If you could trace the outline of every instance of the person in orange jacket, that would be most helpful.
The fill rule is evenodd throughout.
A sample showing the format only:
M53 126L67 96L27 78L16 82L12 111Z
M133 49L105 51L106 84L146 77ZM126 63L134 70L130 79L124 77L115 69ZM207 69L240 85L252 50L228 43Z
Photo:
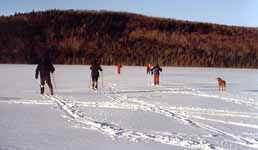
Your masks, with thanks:
M159 85L159 75L161 71L162 73L162 68L160 68L159 64L157 64L151 69L151 73L154 74L154 85Z
M120 74L122 66L119 62L117 65L117 73Z
M150 74L150 70L151 66L148 62L147 66L146 64L147 74Z

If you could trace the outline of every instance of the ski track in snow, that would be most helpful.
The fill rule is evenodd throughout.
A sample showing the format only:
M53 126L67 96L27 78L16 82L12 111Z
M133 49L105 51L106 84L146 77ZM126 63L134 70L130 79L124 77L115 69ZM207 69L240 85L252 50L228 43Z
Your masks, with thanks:
M53 101L47 100L33 100L25 99L22 99L18 100L1 100L0 103L15 104L23 104L38 105L52 105L54 104Z
M216 133L223 136L231 137L234 142L227 140L229 142L245 146L252 148L258 148L258 141L254 139L239 136L229 133L206 124L191 120L190 118L194 118L196 119L217 122L227 124L240 126L252 128L258 128L257 125L246 124L234 122L224 121L216 119L210 119L198 116L190 115L186 112L185 112L184 108L174 109L175 107L160 105L162 104L151 104L144 101L139 100L136 98L130 98L116 91L114 86L112 84L109 88L112 94L108 94L104 92L104 95L112 99L112 102L85 102L74 100L68 100L63 98L59 96L52 97L49 96L47 97L53 100L70 116L77 122L86 126L85 128L89 129L94 129L99 131L112 137L125 137L131 141L142 140L150 140L158 142L165 144L169 144L177 146L181 146L196 149L220 149L212 144L208 144L206 140L203 144L203 142L185 140L181 138L180 141L178 137L172 137L165 135L157 135L139 132L137 131L128 131L111 124L106 123L93 120L92 118L86 117L84 113L75 109L79 106L90 107L94 107L117 108L124 109L145 111L155 113L178 120L185 124L186 124L200 128ZM225 111L231 113L230 115L238 117L240 113L242 117L257 117L257 114L253 113L248 113L236 112ZM221 113L226 112L222 110L218 110L214 113ZM187 108L188 110L195 111L200 109L196 109ZM204 112L213 110L201 109Z
M230 137L235 140L236 140L234 143L253 148L258 148L258 141L254 139L247 138L232 134L222 130L216 128L206 124L191 120L190 117L193 118L201 120L213 121L226 124L235 125L246 127L254 128L258 128L258 126L256 125L249 124L245 124L234 122L229 122L221 121L213 119L209 119L198 116L191 116L186 113L187 112L182 112L172 111L167 108L167 106L164 106L151 103L151 104L144 101L139 100L136 98L127 98L126 95L117 94L113 95L105 95L107 96L114 100L119 101L120 103L125 101L134 103L138 104L145 109L141 109L143 110L152 112L164 115L168 117L171 117L178 120L183 122L184 123L194 126L213 132L217 133L224 136ZM113 92L116 93L115 86L111 84L109 89Z
M210 98L226 101L224 102L230 102L236 104L243 104L251 107L258 108L258 100L254 99L254 98L239 96L235 94L234 95L227 92L226 91L217 93L206 93L196 89L187 87L177 88L172 88L164 86L159 86L160 89L145 90L133 91L127 90L129 91L117 91L116 94L138 93L169 93L174 94L189 95L201 97ZM114 92L110 92L109 94L113 94L116 92L112 91Z
M221 92L218 94L210 93L206 93L196 89L192 88L167 88L165 87L166 90L162 91L162 93L170 93L175 94L190 95L195 96L208 98L212 98L222 100L226 102L230 102L236 104L244 104L251 107L258 108L258 102L256 99L248 97L242 97L234 94L234 95L224 91L225 92Z
M190 117L184 116L186 117L176 117L175 113L178 113L174 111L180 111L178 110L184 111L183 108L178 109L170 108L163 108L164 110L159 109L155 106L151 106L151 107L146 105L142 105L135 103L135 104L124 101L106 102L87 102L77 101L73 101L77 107L79 106L84 107L101 108L120 109L126 109L134 111L140 110L143 111L148 111L153 113L157 113L168 117L175 117L175 119L180 119L180 120L193 125L191 121L187 120ZM200 116L192 115L195 113L184 112L187 114L190 114L191 118L196 118L196 119L209 121L221 123L226 124L239 126L251 128L258 129L258 125L252 124L248 124L235 122L229 121L224 121L217 119L213 119L205 118ZM258 114L256 114L256 116L243 115L239 114L234 114L238 112L230 112L233 114L229 114L223 115L225 116L235 117L250 118L258 119ZM217 115L216 112L211 112L215 114L211 114L209 115L223 116L221 112ZM196 113L199 114L203 114L207 115L204 113ZM184 115L186 115L185 114L181 114Z
M184 147L194 149L222 149L217 147L213 145L204 140L196 141L188 140L175 136L175 137L168 135L155 134L151 133L146 133L138 131L132 131L121 128L114 125L103 122L100 122L86 116L84 113L74 109L73 105L68 105L62 97L58 96L47 96L46 94L46 97L56 102L61 109L65 111L68 115L72 117L74 121L81 124L85 126L86 129L91 129L99 131L113 138L122 137L126 138L131 141L136 141L140 140L147 141L153 141L158 142L163 144L167 144L171 145Z
M211 144L204 140L196 141L187 140L176 135L170 135L147 133L136 131L130 131L119 127L115 125L103 122L100 122L88 117L82 112L75 109L79 106L86 107L90 107L127 109L134 111L142 111L155 113L178 120L182 123L201 128L220 135L230 137L233 139L226 141L252 148L258 148L258 140L251 138L243 137L229 133L206 124L191 120L193 119L198 120L202 120L243 127L258 129L258 125L254 124L250 124L227 121L216 119L212 119L200 116L203 114L208 115L234 117L258 119L258 113L238 112L222 110L186 107L178 107L166 105L158 103L150 103L134 98L129 98L125 95L131 92L130 91L117 91L115 84L109 84L109 91L101 91L100 93L112 99L112 101L94 102L89 102L67 99L60 96L43 96L44 100L32 100L28 99L8 100L1 100L0 103L17 104L27 104L50 105L57 103L60 108L66 112L75 121L83 125L81 128L92 129L97 130L113 138L120 137L124 137L131 141L145 140L150 141L155 141L160 143L167 144L195 149L222 149ZM189 95L212 98L222 100L236 104L245 104L245 105L257 108L258 103L252 98L239 97L235 95L233 96L228 93L220 95L213 94L209 94L190 88L168 88L160 87L164 89L133 91L132 92L150 92L167 93Z

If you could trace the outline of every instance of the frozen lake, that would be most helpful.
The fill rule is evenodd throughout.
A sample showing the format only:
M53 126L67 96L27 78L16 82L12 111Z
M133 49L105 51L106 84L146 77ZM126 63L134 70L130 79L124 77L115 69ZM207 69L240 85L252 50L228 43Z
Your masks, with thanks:
M73 149L80 150L121 150L125 150L188 149L240 149L247 150L258 149L258 70L252 69L193 68L164 67L160 77L160 86L153 86L152 81L153 76L147 75L145 67L123 67L120 75L116 74L116 66L102 66L104 71L99 80L99 88L97 92L90 89L90 73L89 66L75 65L71 66L65 65L55 65L56 70L53 81L55 96L39 95L39 82L34 78L36 65L0 65L1 82L0 89L0 150L69 150ZM227 81L227 91L218 91L216 77L221 77ZM49 93L48 87L46 85L47 93Z

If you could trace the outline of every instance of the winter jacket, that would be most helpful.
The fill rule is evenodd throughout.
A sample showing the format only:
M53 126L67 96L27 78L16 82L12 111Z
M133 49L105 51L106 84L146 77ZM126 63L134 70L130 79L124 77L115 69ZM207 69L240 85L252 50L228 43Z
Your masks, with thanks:
M91 70L91 76L94 77L99 77L99 71L103 71L101 67L100 66L100 65L93 64L93 66L92 64L90 68Z
M147 69L150 69L151 65L149 64L146 65Z
M41 77L48 76L50 77L50 71L52 74L55 70L55 69L53 65L50 61L43 61L45 62L40 62L37 66L35 76L36 80L38 77L39 72L40 74Z
M151 69L152 74L158 74L159 76L160 72L162 72L162 68L161 68L157 65L155 66Z

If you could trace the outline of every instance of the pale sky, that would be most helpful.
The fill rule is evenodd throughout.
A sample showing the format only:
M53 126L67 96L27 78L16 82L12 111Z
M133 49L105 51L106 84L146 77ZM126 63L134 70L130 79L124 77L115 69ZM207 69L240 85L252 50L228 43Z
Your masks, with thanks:
M33 10L37 11L40 10L59 9L63 10L64 9L97 10L101 10L120 11L136 13L145 15L150 16L158 17L171 18L183 20L196 21L207 22L221 24L243 26L258 27L258 0L0 0L0 15L11 15L17 12L30 12Z

